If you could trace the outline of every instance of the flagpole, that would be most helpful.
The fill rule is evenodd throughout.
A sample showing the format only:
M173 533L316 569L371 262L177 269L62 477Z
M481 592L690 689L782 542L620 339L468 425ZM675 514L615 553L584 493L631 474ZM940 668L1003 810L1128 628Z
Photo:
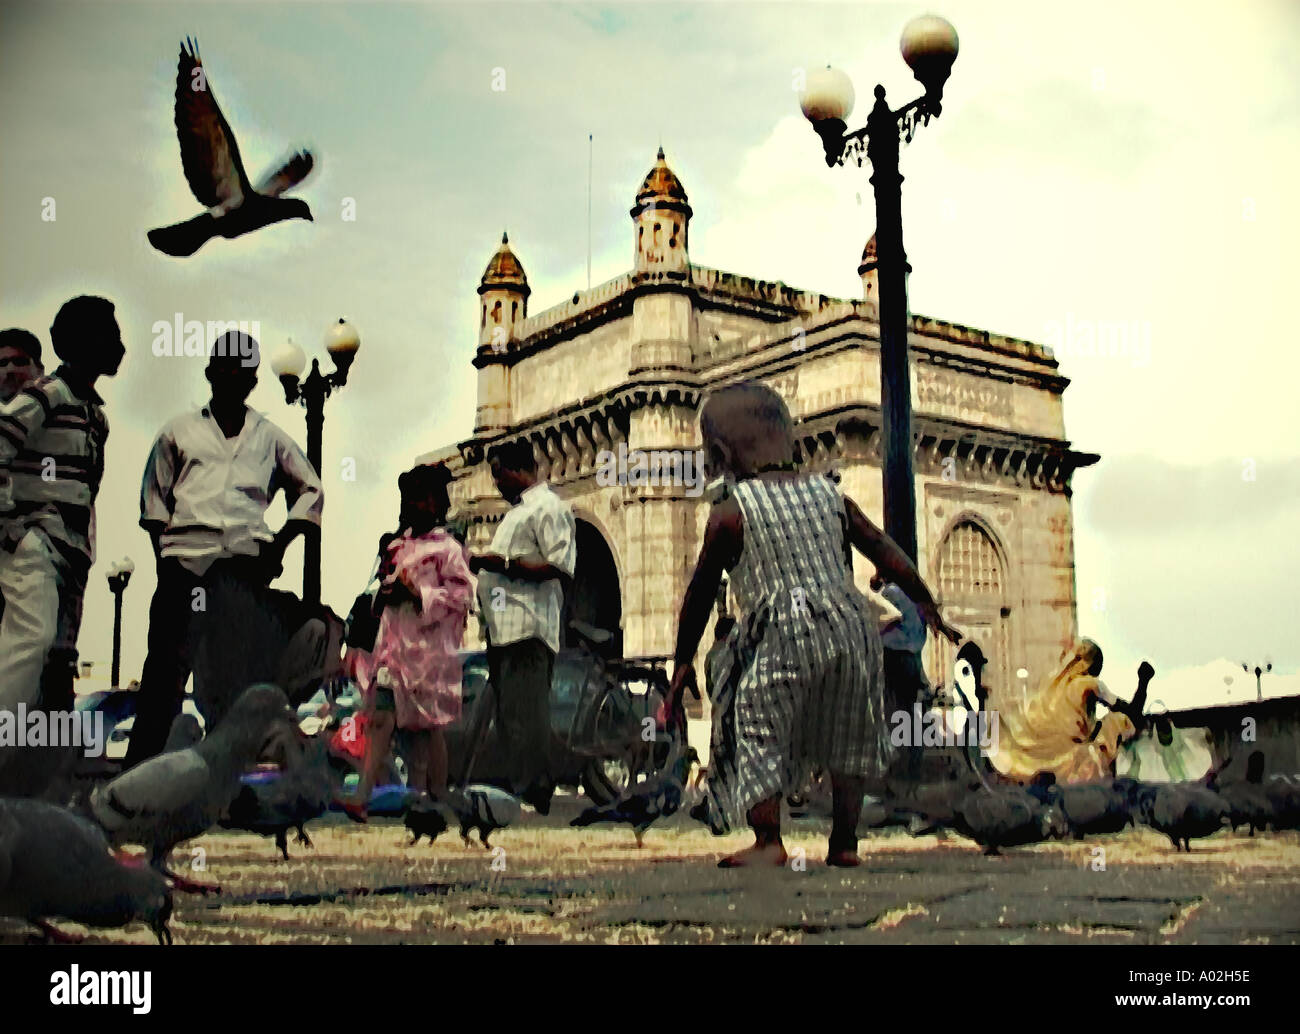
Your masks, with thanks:
M592 168L593 136L589 134L588 206L587 215L587 290L591 290L591 208L592 186Z

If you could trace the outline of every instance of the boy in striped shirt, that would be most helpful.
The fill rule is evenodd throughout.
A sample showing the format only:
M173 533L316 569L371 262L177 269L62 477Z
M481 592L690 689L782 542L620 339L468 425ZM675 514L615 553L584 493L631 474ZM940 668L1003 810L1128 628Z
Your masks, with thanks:
M18 704L49 709L71 708L71 680L61 677L48 684L60 686L59 700L42 699L42 674L50 660L73 665L87 575L94 558L94 504L101 480L108 427L95 386L98 377L116 374L125 352L111 301L84 295L63 304L51 327L52 347L62 363L51 375L40 377L0 407L0 592L5 604L0 626L0 710L15 710Z

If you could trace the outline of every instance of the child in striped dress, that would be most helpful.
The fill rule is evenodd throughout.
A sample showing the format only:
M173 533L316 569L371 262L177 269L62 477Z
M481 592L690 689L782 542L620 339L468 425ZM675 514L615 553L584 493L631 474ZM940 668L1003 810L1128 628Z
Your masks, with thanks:
M845 867L859 865L856 829L867 777L884 774L890 751L877 616L868 601L853 585L848 542L871 559L882 574L905 591L930 627L956 641L961 634L943 622L933 597L908 557L824 476L795 472L793 426L786 404L773 389L750 382L713 393L701 410L701 428L711 471L735 478L732 490L712 507L700 555L680 612L673 678L661 718L676 715L723 571L729 571L739 619L714 663L714 723L706 799L695 813L720 834L747 821L755 834L755 844L720 861L720 867L787 863L780 832L781 797L802 787L814 767L831 772L835 813L826 864Z

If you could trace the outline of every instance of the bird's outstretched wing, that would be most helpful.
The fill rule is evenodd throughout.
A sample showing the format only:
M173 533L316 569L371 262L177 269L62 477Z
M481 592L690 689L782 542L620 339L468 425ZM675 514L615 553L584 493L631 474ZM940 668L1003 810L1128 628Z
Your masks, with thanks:
M311 153L306 151L299 151L291 156L276 170L266 175L255 187L257 193L273 197L277 197L296 186L308 176L314 167L314 159Z
M218 105L199 56L196 43L187 39L181 46L175 93L175 121L185 175L195 199L210 209L230 210L238 206L251 190L233 133Z

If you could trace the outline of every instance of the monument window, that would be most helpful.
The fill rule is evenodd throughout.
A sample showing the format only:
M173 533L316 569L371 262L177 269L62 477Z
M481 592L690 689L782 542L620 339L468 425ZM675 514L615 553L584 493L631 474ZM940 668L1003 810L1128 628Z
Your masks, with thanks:
M964 521L955 525L944 543L939 557L938 574L940 597L944 599L955 597L1002 598L1004 585L1001 563L993 543L985 531L976 522Z
M975 520L961 520L954 525L938 548L935 580L946 618L979 644L991 664L986 671L985 684L993 690L1011 686L1010 673L1016 667L1012 655L1014 641L1006 569L991 535ZM943 637L932 637L932 682L945 683L950 681L956 648Z

